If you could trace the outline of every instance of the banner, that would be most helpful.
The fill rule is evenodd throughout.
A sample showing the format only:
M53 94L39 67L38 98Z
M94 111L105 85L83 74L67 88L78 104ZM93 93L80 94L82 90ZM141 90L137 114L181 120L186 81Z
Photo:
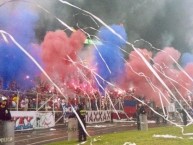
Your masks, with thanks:
M52 112L44 112L28 111L11 111L12 118L15 122L15 131L32 130L35 128L45 128L54 127L55 125L55 114Z
M100 123L108 121L111 121L111 111L107 110L103 110L101 111L87 111L86 119L86 123Z
M15 130L18 131L27 130L31 130L35 127L36 119L36 112L34 111L11 111L12 118L15 122Z
M55 125L55 114L52 112L37 112L36 115L37 120L36 124L36 128L48 128L56 126Z

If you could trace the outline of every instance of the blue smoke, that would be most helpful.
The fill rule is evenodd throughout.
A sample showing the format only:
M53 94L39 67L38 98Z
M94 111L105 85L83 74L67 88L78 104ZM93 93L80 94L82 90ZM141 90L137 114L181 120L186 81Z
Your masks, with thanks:
M184 68L188 63L193 63L193 54L189 53L183 53L181 59L181 63Z
M12 81L16 81L20 89L28 89L34 86L35 85L34 80L35 77L40 73L38 69L28 57L16 46L13 43L10 39L8 39L9 43L4 42L0 34L0 76L3 81L3 89L7 89ZM30 44L35 42L35 30L34 32L36 22L38 21L38 15L32 9L28 4L20 4L19 2L15 2L14 5L5 5L0 8L0 29L4 30L11 34L18 42L40 62L41 62L40 56L40 53L34 53L35 49L35 48L31 47L33 46Z
M95 61L97 65L98 74L105 80L114 83L118 83L119 80L123 74L124 70L124 61L123 59L124 57L120 49L121 46L122 48L125 44L126 43L117 36L111 32L111 31L104 27L102 27L99 31L99 32L98 36L103 45L97 45L98 52L95 48L95 53L94 51L95 57ZM112 25L111 27L114 31L120 35L121 35L126 41L127 37L124 27L119 25ZM97 77L98 80L101 86L97 85L100 92L104 92L102 88L106 88L107 84L106 82L101 79L102 78ZM111 74L109 71L107 67L107 65L108 66L111 72ZM102 60L103 57L104 61Z

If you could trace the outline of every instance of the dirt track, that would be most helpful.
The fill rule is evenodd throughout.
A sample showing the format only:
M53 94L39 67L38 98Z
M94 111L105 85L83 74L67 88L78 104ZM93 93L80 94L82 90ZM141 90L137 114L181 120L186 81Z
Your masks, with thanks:
M35 130L31 131L17 132L15 134L15 145L41 145L49 143L59 141L66 140L68 139L67 128L67 127L63 125L59 125L54 128L50 129ZM130 123L126 122L128 123L109 123L97 124L87 125L87 130L88 132L91 136L96 135L110 133L115 132L119 132L123 131L136 129L136 125L134 123ZM154 127L157 125L153 124L149 124L149 127Z

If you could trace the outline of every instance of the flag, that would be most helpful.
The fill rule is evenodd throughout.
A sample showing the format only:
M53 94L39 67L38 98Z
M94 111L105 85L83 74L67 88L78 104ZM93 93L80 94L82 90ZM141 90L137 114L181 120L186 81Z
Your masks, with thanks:
M126 114L130 117L134 117L136 113L136 107L137 101L133 100L124 100L124 110Z

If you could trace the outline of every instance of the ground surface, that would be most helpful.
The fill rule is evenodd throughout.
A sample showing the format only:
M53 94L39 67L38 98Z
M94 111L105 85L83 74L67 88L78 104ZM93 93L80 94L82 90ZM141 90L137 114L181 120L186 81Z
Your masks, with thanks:
M68 138L67 127L63 125L57 125L55 128L38 130L28 131L20 132L16 132L15 135L15 145L41 145L49 143L58 141L67 140ZM92 136L97 135L109 133L118 132L130 130L136 130L136 126L135 123L129 122L121 122L117 123L108 123L87 125L87 129L88 133ZM154 127L158 125L153 124L149 124L149 127Z

